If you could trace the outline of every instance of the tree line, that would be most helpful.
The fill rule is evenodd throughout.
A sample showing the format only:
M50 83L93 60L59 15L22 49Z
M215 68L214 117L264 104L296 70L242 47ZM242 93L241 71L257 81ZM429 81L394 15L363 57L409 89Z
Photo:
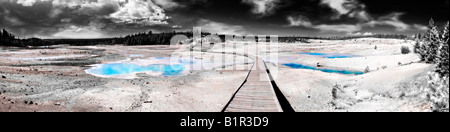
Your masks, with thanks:
M100 44L105 45L121 44L128 45L169 45L171 40L173 36L178 35L184 35L191 39L193 36L193 32L178 32L174 31L172 32L154 33L150 31L146 33L140 33L128 35L124 37L109 38L103 39L44 39L44 40L36 38L22 39L18 39L13 35L4 29L3 29L0 36L0 46L15 46L19 47L32 46L43 46L48 45L67 44L79 46L88 45L96 45ZM295 36L279 37L278 40L279 42L288 43L310 43L307 41L311 39L332 40L345 40L370 37L377 38L387 38L404 39L409 38L405 35L393 34L374 34L376 35L352 36L344 36L322 37L299 37ZM204 37L212 33L202 32L200 36ZM225 42L225 35L217 35L221 38L222 42ZM255 43L259 40L257 36Z
M176 31L165 33L166 32L156 34L152 33L152 31L147 32L149 33L141 33L130 35L128 35L122 38L116 38L116 43L127 45L169 45L172 38L173 37L177 35L184 35L188 37L188 38L192 38L193 36L193 32L176 32ZM210 33L202 32L202 36L209 35L210 35Z
M40 39L36 38L20 39L16 38L13 34L9 32L5 29L2 29L0 32L0 46L13 46L17 47L34 46L43 46L49 44Z
M362 35L344 36L340 36L322 37L299 37L295 36L287 37L280 37L279 40L280 42L291 43L297 43L299 42L304 43L308 43L308 40L312 39L321 40L346 40L362 38L385 38L390 39L388 38L397 39L407 39L408 37L409 36L398 34L375 34L373 35Z
M194 37L193 36L193 32L178 32L174 31L172 32L154 33L150 31L146 33L139 33L125 36L125 37L108 38L102 39L43 39L35 38L21 39L17 38L7 30L3 29L0 33L0 46L13 46L17 47L38 46L42 46L64 44L68 44L77 46L92 45L112 45L116 44L133 45L169 45L172 38L176 35L184 35L190 38ZM205 32L201 32L202 37L212 34ZM223 41L225 36L219 35Z

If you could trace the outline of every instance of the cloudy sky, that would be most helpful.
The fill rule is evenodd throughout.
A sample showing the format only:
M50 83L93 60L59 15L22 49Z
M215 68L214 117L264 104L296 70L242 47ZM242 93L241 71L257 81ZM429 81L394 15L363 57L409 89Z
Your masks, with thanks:
M32 36L44 38L97 38L114 37L134 33L151 31L155 32L182 31L190 31L195 26L202 27L204 31L222 34L260 35L303 36L357 35L379 33L398 33L408 35L423 32L426 28L428 21L432 16L439 25L449 21L449 0L355 0L0 0L0 28L6 28L21 37L28 37Z

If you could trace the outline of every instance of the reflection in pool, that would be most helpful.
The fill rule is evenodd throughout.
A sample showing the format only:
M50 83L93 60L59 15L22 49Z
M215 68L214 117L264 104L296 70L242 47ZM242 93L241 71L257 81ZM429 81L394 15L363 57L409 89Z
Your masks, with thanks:
M104 64L99 66L95 68L86 70L87 72L92 74L108 76L117 75L123 75L135 73L152 72L159 72L166 76L175 76L179 75L183 72L184 68L184 66L180 64L172 65L155 64L151 65L143 66L135 64L129 63L112 63L108 64Z
M313 56L317 56L319 57L332 59L337 58L346 58L357 57L356 55L344 54L339 54L323 53L304 53L300 52L297 54L308 55Z
M287 64L282 64L284 65L292 68L299 69L303 69L316 70L328 73L336 73L349 75L353 74L354 75L360 75L364 74L364 72L356 71L345 70L329 69L324 69L310 66L294 63L285 63Z

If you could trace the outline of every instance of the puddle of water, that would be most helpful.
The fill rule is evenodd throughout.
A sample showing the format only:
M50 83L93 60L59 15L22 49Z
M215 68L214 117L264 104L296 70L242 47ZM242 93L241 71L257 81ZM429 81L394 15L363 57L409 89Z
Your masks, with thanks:
M303 69L316 70L328 73L335 73L349 75L360 75L364 74L364 72L356 71L345 70L331 69L324 69L310 66L294 63L285 63L287 64L283 64L283 65L296 69Z
M304 53L300 52L297 54L308 55L313 56L317 56L319 57L332 59L337 58L346 58L357 57L356 55L344 54L338 54L322 53Z
M120 75L124 75L136 73L152 72L156 72L161 73L166 76L179 76L184 70L184 66L180 64L172 65L155 64L151 65L143 66L135 64L129 63L111 63L109 64L104 64L99 66L95 68L86 70L87 73L98 75L109 76Z

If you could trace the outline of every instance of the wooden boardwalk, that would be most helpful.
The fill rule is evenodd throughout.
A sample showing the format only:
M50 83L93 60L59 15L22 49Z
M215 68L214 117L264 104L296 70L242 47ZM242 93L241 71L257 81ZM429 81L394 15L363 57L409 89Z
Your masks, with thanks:
M283 112L278 99L275 92L268 75L266 66L262 59L255 57L255 63L250 71L250 72L246 81L242 86L236 93L224 110L224 112Z

